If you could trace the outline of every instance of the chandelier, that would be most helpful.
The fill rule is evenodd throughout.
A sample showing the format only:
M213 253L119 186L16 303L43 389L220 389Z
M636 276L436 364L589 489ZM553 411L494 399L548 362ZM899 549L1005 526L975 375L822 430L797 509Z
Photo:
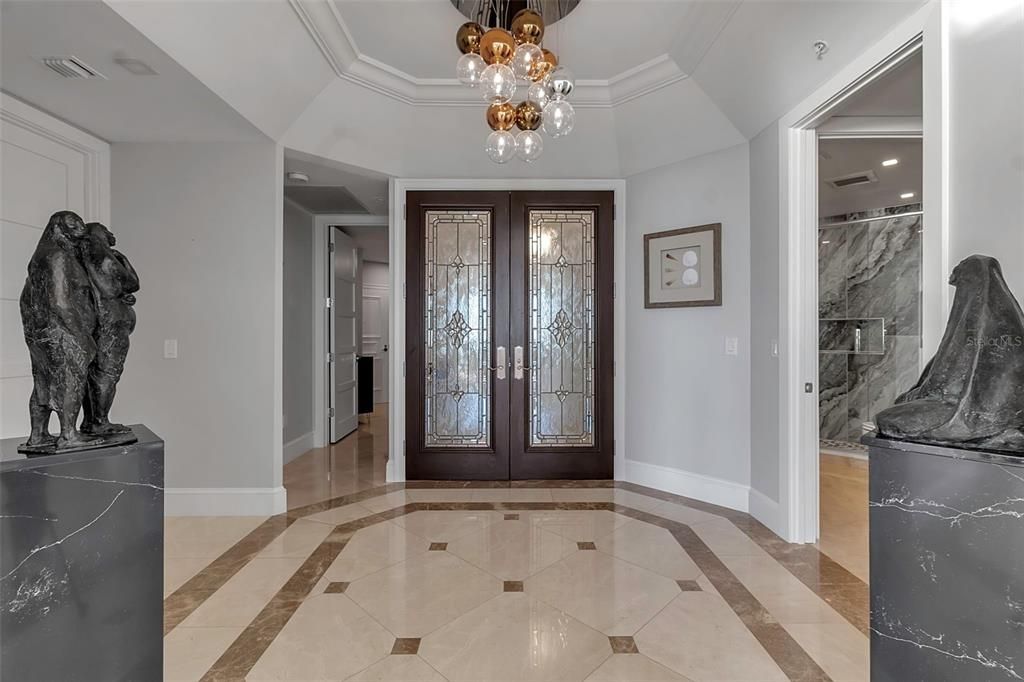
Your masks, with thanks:
M529 163L539 158L545 145L540 130L553 139L568 135L575 125L575 110L567 98L575 87L575 77L569 69L559 65L557 55L543 47L545 24L540 0L526 0L525 5L507 21L512 0L483 0L476 3L475 21L463 23L457 31L456 44L462 54L455 67L460 83L479 90L483 100L487 105L486 120L492 131L486 139L485 151L492 161L503 165L515 157ZM514 103L521 84L525 89L525 98Z

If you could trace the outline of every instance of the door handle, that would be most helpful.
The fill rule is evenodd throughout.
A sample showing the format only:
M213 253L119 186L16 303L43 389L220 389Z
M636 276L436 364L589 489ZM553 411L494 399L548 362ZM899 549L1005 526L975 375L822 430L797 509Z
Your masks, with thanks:
M514 347L513 360L513 366L514 378L517 380L523 380L525 371L531 371L530 367L524 365L524 348L518 345Z
M496 365L493 367L489 367L489 369L496 372L496 378L499 380L506 380L506 368L507 364L506 355L506 348L503 346L497 346L495 354L495 359Z

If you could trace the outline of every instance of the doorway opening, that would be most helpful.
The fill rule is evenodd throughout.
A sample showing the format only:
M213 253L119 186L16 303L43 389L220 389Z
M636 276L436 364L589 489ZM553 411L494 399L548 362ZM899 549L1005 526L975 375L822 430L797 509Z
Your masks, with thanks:
M553 478L612 478L614 461L613 353L614 325L613 196L611 192L409 192L406 199L406 314L405 397L406 472L409 478L495 480Z

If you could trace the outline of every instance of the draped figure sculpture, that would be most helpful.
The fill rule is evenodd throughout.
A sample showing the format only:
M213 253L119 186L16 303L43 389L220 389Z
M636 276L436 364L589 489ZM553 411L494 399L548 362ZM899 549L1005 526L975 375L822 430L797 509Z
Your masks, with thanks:
M879 436L968 449L988 450L1024 456L1024 313L1007 286L997 259L975 254L962 261L953 271L950 280L956 292L947 327L936 354L928 364L917 384L897 399L895 405L878 413L876 419Z
M113 236L100 224L87 224L72 211L60 211L52 215L29 262L27 278L19 301L24 334L31 361L33 388L29 402L30 436L18 451L29 454L52 454L133 442L136 438L125 426L110 424L108 417L116 383L120 376L128 346L128 337L135 325L133 292L138 289L138 279L124 255L113 249ZM50 414L56 414L61 429L58 437L49 433ZM79 429L78 418L84 403L87 408L85 421Z

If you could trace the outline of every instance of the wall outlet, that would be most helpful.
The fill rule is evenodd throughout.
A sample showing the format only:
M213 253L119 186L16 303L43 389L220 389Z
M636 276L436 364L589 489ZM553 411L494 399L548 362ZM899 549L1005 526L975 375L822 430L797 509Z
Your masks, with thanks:
M725 337L725 355L738 355L738 337Z
M177 339L165 339L164 344L164 359L176 359L178 356L178 343Z

